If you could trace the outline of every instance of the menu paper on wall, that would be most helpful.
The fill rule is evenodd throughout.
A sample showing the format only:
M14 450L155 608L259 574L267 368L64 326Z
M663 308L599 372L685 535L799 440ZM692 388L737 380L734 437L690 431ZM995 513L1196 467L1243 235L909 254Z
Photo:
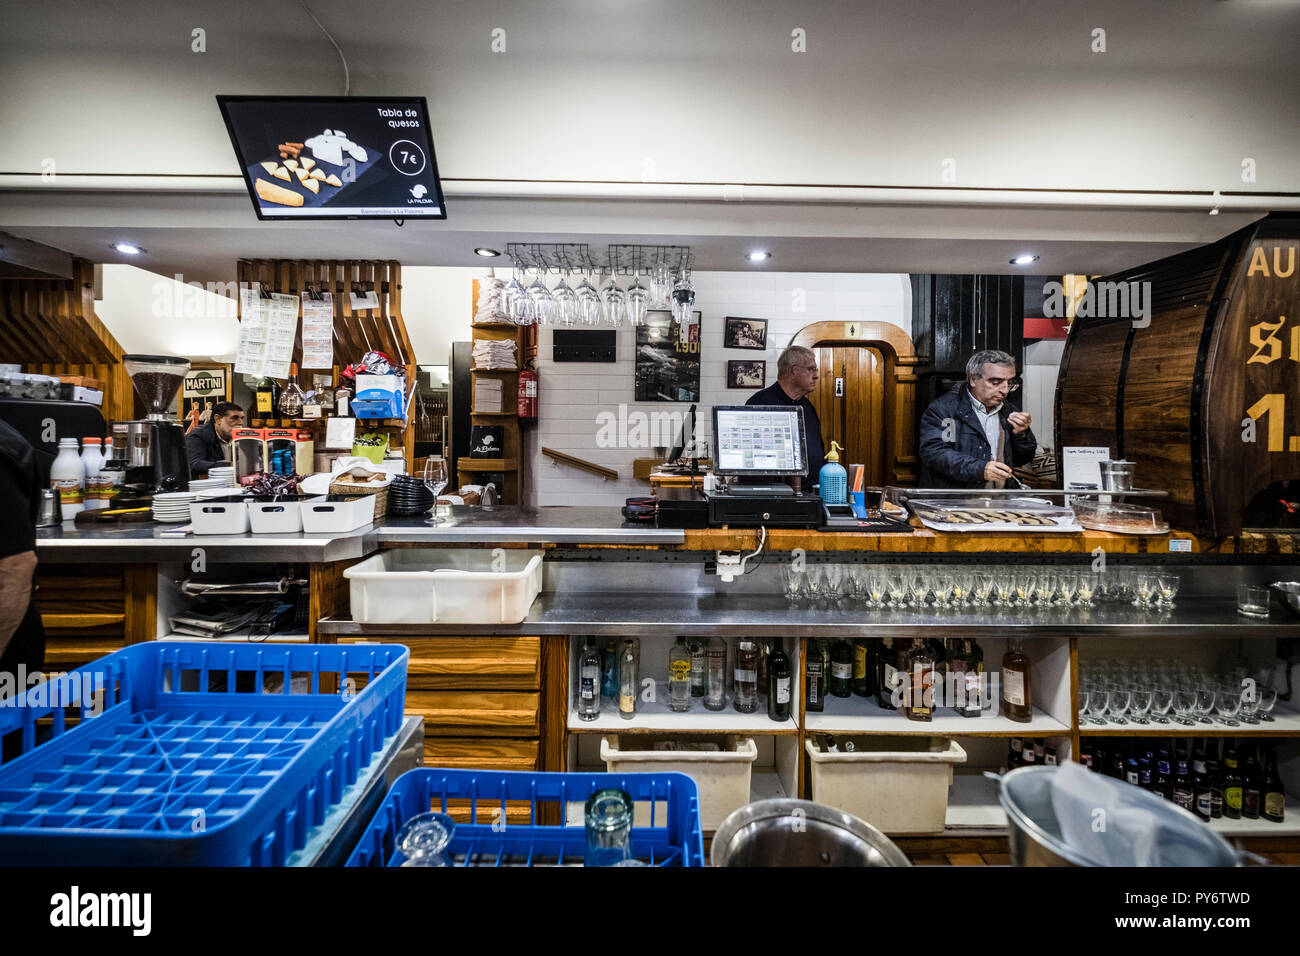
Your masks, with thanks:
M263 297L258 288L245 288L240 293L241 310L240 331L235 368L236 373L287 379L292 358L297 330L299 303L297 296L274 293L268 298Z
M301 369L322 369L333 368L332 350L334 309L332 293L322 293L319 299L310 298L310 293L302 293L302 356Z

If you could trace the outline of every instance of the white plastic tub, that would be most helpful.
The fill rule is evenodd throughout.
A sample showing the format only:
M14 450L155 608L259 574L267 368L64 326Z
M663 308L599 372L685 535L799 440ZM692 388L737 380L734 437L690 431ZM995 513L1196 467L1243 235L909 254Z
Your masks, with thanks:
M655 773L680 772L692 777L699 789L701 819L704 830L714 830L735 810L750 803L752 767L757 757L757 748L753 738L730 735L714 737L692 735L688 737L637 734L605 736L601 738L600 755L610 773L650 772ZM656 741L677 740L683 743L716 743L721 747L719 752L653 750ZM635 807L635 825L649 825L649 804Z
M306 533L344 533L356 530L372 523L374 517L375 495L366 494L340 501L328 501L324 495L300 503L302 531Z
M301 503L297 501L278 501L274 502L252 502L248 503L250 526L253 534L287 533L296 533L303 530L302 520Z
M242 535L249 531L249 519L247 502L208 500L192 502L190 508L192 530L195 535Z
M343 571L349 581L352 618L359 623L424 623L515 624L523 621L542 587L542 553L528 550L438 549L406 549L382 552Z
M811 800L847 811L888 834L931 834L943 831L954 764L966 762L966 752L954 739L919 736L867 736L837 736L840 746L850 739L856 748L853 752L826 753L824 741L810 736L804 741L811 768Z

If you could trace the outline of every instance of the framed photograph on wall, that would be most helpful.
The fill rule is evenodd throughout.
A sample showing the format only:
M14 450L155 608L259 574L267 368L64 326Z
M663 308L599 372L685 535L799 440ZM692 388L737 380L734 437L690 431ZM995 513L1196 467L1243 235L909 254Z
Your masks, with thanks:
M726 380L728 388L760 389L765 386L766 361L762 360L728 360Z
M767 328L768 320L762 319L726 316L724 324L724 348L766 350Z

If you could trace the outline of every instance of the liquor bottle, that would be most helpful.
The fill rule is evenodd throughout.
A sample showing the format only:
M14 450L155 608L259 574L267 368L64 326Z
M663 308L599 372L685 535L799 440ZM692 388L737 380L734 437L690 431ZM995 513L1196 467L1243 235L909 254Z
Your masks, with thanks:
M934 708L934 655L926 641L920 638L915 638L907 654L906 681L906 691L903 708L904 716L911 720L924 721L932 721Z
M290 370L290 376L277 402L277 407L282 418L292 419L301 418L304 401L304 394L297 381L297 363L291 363Z
M933 656L934 687L943 688L950 664L949 660L951 652L948 639L931 638L925 641Z
M1207 771L1211 802L1211 819L1223 818L1223 784L1222 771L1216 749L1211 749L1207 756Z
M690 684L692 697L705 697L707 693L707 663L705 642L697 639L689 642L690 664Z
M280 389L278 383L268 376L264 375L254 384L254 401L255 417L269 418L275 416L280 396Z
M1261 813L1264 819L1280 824L1284 822L1285 804L1285 795L1278 771L1276 750L1271 747L1268 752L1262 792Z
M639 657L635 642L631 639L624 639L617 670L618 682L618 702L620 717L631 720L635 714L639 690Z
M807 644L807 658L805 662L805 711L820 712L824 711L825 689L825 662L822 641L813 638Z
M944 685L946 695L951 699L955 712L961 717L980 717L983 699L981 684L982 660L977 660L973 640L963 638L950 656L949 666Z
M1050 766L1054 766L1058 765L1058 755L1055 747L1047 746L1044 751L1043 761L1043 765Z
M1111 764L1107 771L1108 775L1119 780L1124 780L1126 771L1126 746L1121 742L1117 741L1111 752Z
M1135 750L1129 749L1125 758L1125 763L1124 778L1126 782L1137 787L1141 785L1141 778L1140 759Z
M783 641L778 638L773 643L768 663L768 689L767 694L768 716L775 721L787 721L791 719L792 673L791 663L783 648Z
M1173 801L1177 806L1194 813L1194 794L1187 756L1186 748L1178 748L1175 755L1175 773L1173 783Z
M1023 764L1022 754L1023 748L1023 741L1017 737L1013 737L1009 739L1008 750L1008 771L1016 769Z
M853 649L846 640L839 640L831 647L830 675L827 686L828 694L844 698L850 697L855 657Z
M669 658L669 709L676 712L689 711L691 706L691 655L684 636L679 636L670 651Z
M1241 819L1243 808L1243 780L1238 768L1238 756L1234 743L1230 740L1226 742L1226 748L1223 760L1224 766L1223 787L1224 817L1228 819Z
M1109 775L1110 771L1110 754L1107 745L1104 740L1096 740L1093 746L1093 754L1092 761L1094 770L1103 775Z
M1021 740L1021 754L1022 766L1031 767L1036 765L1036 755L1033 741L1028 739Z
M852 681L852 691L853 695L864 697L870 697L874 695L874 663L872 651L872 644L868 639L855 639L853 644L854 662Z
M1157 756L1155 790L1157 794L1167 800L1173 801L1173 779L1168 748L1160 748Z
M1196 815L1205 822L1209 822L1212 818L1212 794L1207 764L1203 746L1194 747L1192 768L1193 808Z
M760 699L765 699L768 686L768 666L771 649L771 641L767 639L759 639L755 641L758 649L757 667L756 671L757 677L757 693Z
M1046 750L1046 746L1044 741L1040 739L1034 742L1035 756L1036 763L1040 766L1044 764Z
M742 713L754 713L758 708L757 692L758 646L753 640L742 639L737 643L734 673L734 685L735 695L733 705L736 711Z
M598 717L600 708L600 657L593 637L586 637L583 653L580 662L579 673L580 679L579 683L578 714L581 720L594 720Z
M1154 766L1154 752L1146 748L1139 758L1139 781L1138 785L1144 790L1151 791L1154 789L1154 778L1153 774Z
M893 701L893 694L899 678L899 666L893 638L882 638L878 652L877 703L881 708L891 710L897 709Z
M1246 752L1242 775L1242 817L1248 819L1259 819L1262 800L1262 780L1255 748L1251 747Z
M716 636L709 638L706 652L708 685L704 705L710 711L722 711L725 707L725 697L727 646L723 638Z
M619 692L619 680L618 673L620 657L614 638L609 638L602 642L601 651L601 692L602 698L613 700L617 699Z
M838 744L834 735L827 734L825 738L826 750L829 753L836 753L840 752Z
M1080 763L1084 768L1095 770L1093 763L1092 744L1090 738L1081 738L1080 745Z
M1002 686L1002 712L1004 717L1017 722L1028 722L1032 719L1031 696L1031 661L1023 652L1023 638L1012 637L1009 643L1009 648L1003 657L1001 682Z

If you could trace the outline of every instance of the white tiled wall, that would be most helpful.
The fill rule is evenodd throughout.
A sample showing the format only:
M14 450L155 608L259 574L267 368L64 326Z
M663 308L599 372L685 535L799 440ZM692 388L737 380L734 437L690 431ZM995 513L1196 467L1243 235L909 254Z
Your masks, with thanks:
M776 358L799 328L814 322L832 320L889 322L910 333L910 287L905 274L854 274L744 273L695 273L698 309L702 314L701 343L701 393L697 411L705 439L709 437L710 408L715 404L743 404L754 390L725 388L726 360L759 358L759 352L722 348L725 315L768 319L767 384L775 382ZM611 482L550 461L534 451L529 457L526 500L537 505L622 505L627 497L649 494L649 485L632 479L632 459L652 456L652 447L598 447L599 414L606 411L617 417L622 403L628 412L686 412L688 403L634 403L634 329L619 329L617 363L552 363L551 330L541 328L539 342L540 415L529 444L548 447L618 470L620 479ZM674 434L664 434L658 443L672 445Z
M1029 345L1025 350L1023 374L1023 387L1022 408L1030 414L1032 419L1032 428L1040 448L1054 446L1054 399L1060 362L1064 347L1064 340L1044 340Z

